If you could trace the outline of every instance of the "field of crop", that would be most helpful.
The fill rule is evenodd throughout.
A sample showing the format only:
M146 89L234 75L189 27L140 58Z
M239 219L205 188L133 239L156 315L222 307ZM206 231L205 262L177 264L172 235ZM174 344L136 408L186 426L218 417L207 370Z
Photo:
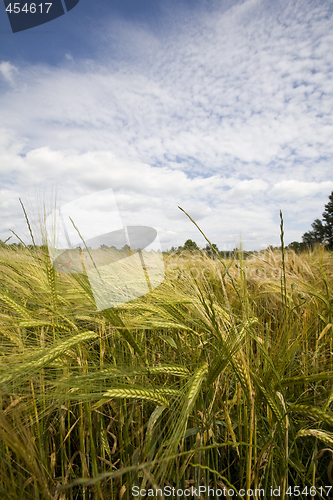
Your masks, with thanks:
M244 260L240 257L223 261L199 254L165 255L166 280L149 294L119 307L97 311L87 277L82 274L59 274L53 269L47 253L38 247L15 249L3 247L0 251L0 374L1 396L0 423L0 499L105 500L145 498L136 486L153 496L156 489L166 486L181 490L203 486L225 492L221 498L229 498L245 490L244 498L265 498L250 493L261 488L268 499L271 487L281 490L278 498L294 498L295 487L299 487L300 498L331 498L330 487L333 483L333 358L333 254L320 248L298 255L292 252L267 251ZM209 496L201 491L201 499Z

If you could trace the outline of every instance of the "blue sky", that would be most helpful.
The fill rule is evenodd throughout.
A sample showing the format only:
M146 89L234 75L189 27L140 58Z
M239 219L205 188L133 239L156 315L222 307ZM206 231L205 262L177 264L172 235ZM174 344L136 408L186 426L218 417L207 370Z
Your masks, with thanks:
M159 233L163 249L182 244L189 237L204 246L203 238L177 207L182 206L221 249L232 249L241 239L245 249L258 249L279 244L279 209L284 213L286 242L299 241L314 219L320 217L333 187L333 2L327 1L247 0L243 1L203 0L81 0L71 12L51 22L24 32L12 34L3 4L0 16L0 239L7 239L11 228L25 238L26 230L18 198L23 198L33 219L36 213L36 199L51 207L54 190L62 203L108 188L113 188L124 223L154 227Z

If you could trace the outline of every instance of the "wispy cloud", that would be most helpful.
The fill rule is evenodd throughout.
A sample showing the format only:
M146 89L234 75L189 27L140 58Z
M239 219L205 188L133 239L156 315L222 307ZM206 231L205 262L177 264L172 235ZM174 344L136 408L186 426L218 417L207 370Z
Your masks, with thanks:
M270 193L282 197L295 199L312 196L318 194L325 195L329 192L333 191L333 181L315 182L305 182L294 180L287 180L276 183Z
M18 72L18 68L14 65L12 64L8 61L1 61L0 64L0 74L3 80L4 80L12 86L14 86L15 82L15 77Z

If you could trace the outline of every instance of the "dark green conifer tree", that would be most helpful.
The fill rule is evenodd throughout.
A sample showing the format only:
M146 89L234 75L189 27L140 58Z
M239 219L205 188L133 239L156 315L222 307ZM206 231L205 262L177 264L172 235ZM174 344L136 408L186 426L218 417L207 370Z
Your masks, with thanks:
M302 239L304 244L309 247L314 247L312 246L318 243L321 244L325 244L326 248L333 250L333 190L329 198L329 203L325 205L325 210L322 215L323 221L317 218L312 224L312 231L304 233Z

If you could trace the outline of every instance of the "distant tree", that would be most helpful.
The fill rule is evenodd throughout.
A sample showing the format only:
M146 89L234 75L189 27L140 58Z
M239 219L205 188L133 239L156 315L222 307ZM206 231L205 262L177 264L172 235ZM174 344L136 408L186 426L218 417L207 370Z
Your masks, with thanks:
M312 224L312 231L307 232L303 234L302 239L303 243L308 247L312 247L316 244L324 244L328 249L333 250L333 190L329 198L329 203L325 205L325 210L322 215L323 221L316 219Z
M300 242L295 241L293 242L292 242L288 245L286 247L287 250L292 250L296 253L300 253L303 249L304 251L305 244Z
M127 244L126 244L122 247L121 251L126 254L129 255L131 255L132 254L130 246Z
M303 234L302 240L305 245L309 247L311 247L316 244L319 244L324 243L325 235L325 229L323 224L321 220L320 219L316 219L312 224L312 231L307 232Z
M0 240L0 247L5 247L8 245L6 245L8 241L13 237L11 236L9 237L4 241Z
M43 244L38 247L43 251L43 252L48 253L48 245Z
M238 257L238 251L237 249L234 249L230 250L220 250L219 253L220 257L221 257L224 259L237 259Z
M216 244L212 244L212 248L208 243L205 248L205 251L207 255L211 258L216 258L217 256L216 252L213 250L216 250L219 255L219 250Z
M333 191L332 191L330 196L329 197L329 203L325 205L325 210L323 214L323 218L325 222L324 226L325 236L325 241L326 245L329 249L333 250Z
M15 251L17 251L25 247L23 245L20 241L19 243L12 243L8 245L8 247Z
M279 248L281 247L270 245L267 247L267 250L273 251L273 252L281 249Z
M183 247L183 249L184 251L195 252L200 250L198 246L195 242L190 239L187 239Z

